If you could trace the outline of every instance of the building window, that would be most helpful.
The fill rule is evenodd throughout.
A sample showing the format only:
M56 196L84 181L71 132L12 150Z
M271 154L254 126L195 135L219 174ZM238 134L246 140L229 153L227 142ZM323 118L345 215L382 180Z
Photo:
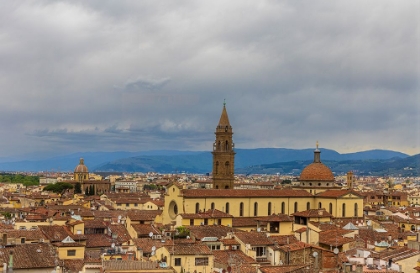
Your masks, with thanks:
M206 257L204 258L195 258L195 266L206 266L210 263L208 263L208 258Z
M76 256L76 250L67 250L67 256Z
M181 266L181 258L175 258L175 266Z
M126 203L126 207L129 207L129 203Z
M138 207L138 203L135 203L134 206L137 207Z
M281 205L281 213L284 214L285 214L285 202L282 202Z
M319 202L318 207L320 210L322 208L322 204L323 203Z
M294 205L294 213L298 212L298 202L295 202Z
M331 202L329 205L329 213L332 214L333 212L333 206Z
M199 209L200 211L199 207L199 203L196 203L195 208L195 213L199 213Z
M244 216L244 203L242 202L240 203L239 216Z
M271 215L272 213L272 205L270 201L268 204L268 215Z
M117 206L121 206L120 202L119 204L118 202Z
M256 253L256 257L261 257L266 256L266 248L264 247L255 247L251 250L254 250Z
M256 201L254 204L254 216L258 216L258 204Z
M215 205L213 201L211 204L211 210L214 210L215 209Z
M190 219L190 226L193 226L194 224L194 219Z
M309 210L310 210L310 202L307 202L307 204L306 209Z
M356 202L354 205L354 216L357 217L358 217L358 205Z
M345 214L346 207L344 202L342 205L342 217L346 217L346 212Z
M225 211L228 215L230 209L229 204L227 201Z
M25 238L21 238L21 244L25 244L25 240L26 242Z

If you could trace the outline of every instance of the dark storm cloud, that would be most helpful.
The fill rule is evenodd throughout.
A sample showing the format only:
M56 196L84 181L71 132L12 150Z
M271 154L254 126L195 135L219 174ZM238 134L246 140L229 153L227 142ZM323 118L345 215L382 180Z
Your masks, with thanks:
M280 1L214 1L208 2L186 1L129 1L107 2L99 1L4 1L0 10L0 84L2 95L0 103L0 125L4 130L0 147L5 155L49 150L64 152L100 150L189 149L210 150L224 98L235 133L236 147L246 148L265 147L305 148L313 145L319 139L321 146L345 152L376 148L399 150L413 154L419 152L420 120L418 106L419 100L419 2L367 1Z

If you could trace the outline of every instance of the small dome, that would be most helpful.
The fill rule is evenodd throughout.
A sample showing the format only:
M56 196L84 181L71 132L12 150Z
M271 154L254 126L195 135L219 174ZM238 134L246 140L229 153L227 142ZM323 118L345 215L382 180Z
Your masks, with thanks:
M79 165L77 165L74 171L74 173L88 173L88 169L86 165L84 165L84 159L82 158L81 157Z
M320 162L314 162L309 165L302 170L300 177L300 181L334 181L334 176L332 172L327 166Z

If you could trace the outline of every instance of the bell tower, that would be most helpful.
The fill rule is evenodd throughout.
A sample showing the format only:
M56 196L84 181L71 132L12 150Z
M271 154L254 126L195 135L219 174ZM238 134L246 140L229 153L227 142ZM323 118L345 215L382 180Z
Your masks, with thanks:
M215 131L216 139L213 145L213 170L212 174L213 178L213 189L234 189L234 158L235 154L234 149L234 144L232 138L233 132L231 127L226 109L226 103L224 103L222 113L218 124Z

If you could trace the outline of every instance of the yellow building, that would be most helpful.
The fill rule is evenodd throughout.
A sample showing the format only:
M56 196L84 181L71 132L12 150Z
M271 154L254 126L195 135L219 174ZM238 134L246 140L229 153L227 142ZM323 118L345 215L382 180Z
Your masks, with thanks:
M62 260L77 259L84 259L85 246L81 244L77 243L71 238L68 235L62 242L54 243L53 244L57 249L58 254L58 258Z

